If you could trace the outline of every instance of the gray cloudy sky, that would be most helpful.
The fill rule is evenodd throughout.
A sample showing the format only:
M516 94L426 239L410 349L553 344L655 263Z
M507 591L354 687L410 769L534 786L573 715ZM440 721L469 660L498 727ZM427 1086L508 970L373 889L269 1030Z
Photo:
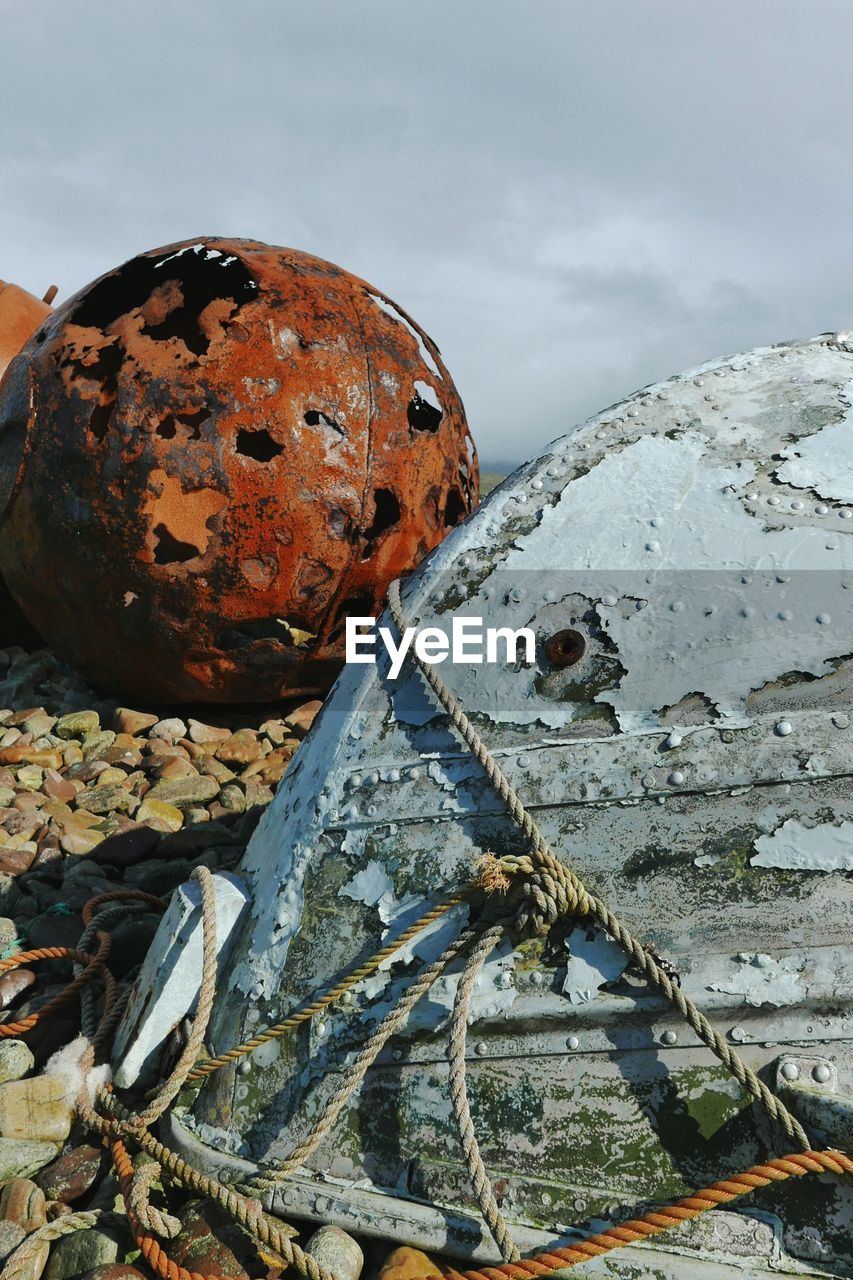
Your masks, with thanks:
M588 414L649 381L713 355L853 323L853 2L847 0L306 0L0 0L0 274L38 292L56 281L63 296L142 249L207 232L250 236L316 252L366 277L404 305L437 341L462 394L484 462L517 462Z

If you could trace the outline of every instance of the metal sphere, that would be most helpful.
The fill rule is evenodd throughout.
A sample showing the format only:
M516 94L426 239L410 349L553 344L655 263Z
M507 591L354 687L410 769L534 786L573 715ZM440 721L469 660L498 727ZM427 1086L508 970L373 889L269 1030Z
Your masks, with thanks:
M49 315L8 370L0 390L0 568L15 599L42 636L92 679L117 691L170 701L255 701L328 688L342 661L345 617L379 613L389 580L414 567L476 504L478 467L461 400L434 344L396 304L362 280L319 258L251 241L208 238L144 253L102 277Z

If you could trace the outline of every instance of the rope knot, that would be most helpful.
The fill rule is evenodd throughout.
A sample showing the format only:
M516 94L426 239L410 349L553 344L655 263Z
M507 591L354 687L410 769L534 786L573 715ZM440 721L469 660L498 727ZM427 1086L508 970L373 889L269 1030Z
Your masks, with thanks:
M590 913L592 905L590 897L581 883L566 866L553 856L538 848L530 860L530 871L524 877L519 890L521 901L516 917L516 930L523 935L540 936L548 932L558 919L567 915L582 916Z

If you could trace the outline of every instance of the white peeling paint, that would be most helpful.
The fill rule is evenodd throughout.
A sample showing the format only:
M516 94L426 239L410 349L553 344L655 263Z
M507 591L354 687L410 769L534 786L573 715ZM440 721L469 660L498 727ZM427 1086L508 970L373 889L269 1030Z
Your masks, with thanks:
M570 953L562 989L572 1004L582 1004L591 1002L600 988L619 977L627 967L628 959L623 948L602 932L596 931L591 938L586 928L577 926L570 934L565 944Z
M788 460L779 469L777 475L780 480L796 487L812 490L831 501L853 502L853 380L841 391L850 407L842 420L825 427L784 450L782 455Z
M761 953L743 953L725 962L726 976L720 980L708 984L708 990L742 996L746 1004L758 1007L764 1004L779 1007L801 1003L804 997L802 976L806 961L803 956L787 956L780 959Z
M374 907L385 895L393 894L393 884L381 863L372 858L340 891L340 895L348 897Z
M853 821L806 826L796 819L790 818L769 835L762 835L755 842L756 854L750 860L750 866L824 872L853 870Z

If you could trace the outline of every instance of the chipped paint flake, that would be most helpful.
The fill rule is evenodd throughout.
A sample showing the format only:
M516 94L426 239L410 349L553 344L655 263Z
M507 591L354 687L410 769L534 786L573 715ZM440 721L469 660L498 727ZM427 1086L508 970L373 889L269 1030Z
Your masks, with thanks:
M853 502L853 380L841 392L850 407L842 420L827 426L782 451L786 460L777 473L779 480L794 487L812 490L829 501Z
M764 953L741 953L726 963L727 974L722 980L709 984L708 989L726 994L742 996L747 1004L756 1007L767 1004L776 1007L799 1004L804 998L802 975L805 965L805 957L788 956L778 959Z
M619 977L627 967L627 955L622 947L600 931L593 933L581 926L573 930L565 942L570 954L562 989L572 1004L583 1004L591 1002L601 987Z
M790 818L771 834L759 836L754 845L757 852L749 861L752 866L794 870L828 872L853 870L853 822L825 823L814 826L806 826L796 819Z
M340 891L340 895L362 902L369 906L376 906L385 895L393 893L393 885L382 864L372 858Z

